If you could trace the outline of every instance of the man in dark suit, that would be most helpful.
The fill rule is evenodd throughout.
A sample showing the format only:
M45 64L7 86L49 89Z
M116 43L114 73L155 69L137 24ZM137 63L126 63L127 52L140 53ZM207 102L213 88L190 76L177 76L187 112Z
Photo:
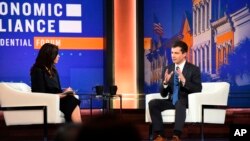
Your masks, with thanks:
M175 121L174 130L173 141L180 141L180 138L185 121L186 117L186 109L188 106L188 94L196 92L200 92L202 88L201 81L201 76L200 69L196 66L190 63L188 63L186 59L188 48L186 43L178 40L173 45L171 49L171 54L172 60L174 64L168 66L164 71L163 84L162 83L161 95L164 97L168 96L168 99L154 99L149 102L149 107L151 119L152 120L153 130L155 137L154 141L166 141L161 113L163 111L167 109L175 109Z

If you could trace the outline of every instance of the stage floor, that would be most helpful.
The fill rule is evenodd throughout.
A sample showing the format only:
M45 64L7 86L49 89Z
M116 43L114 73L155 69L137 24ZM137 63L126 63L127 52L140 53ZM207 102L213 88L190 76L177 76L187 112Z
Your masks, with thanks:
M225 141L229 140L230 130L230 126L234 124L250 125L250 108L228 108L226 114L226 120L224 125L209 124L205 124L204 133L206 141ZM41 141L43 136L43 129L41 125L19 126L7 126L5 125L2 112L0 112L0 140L3 141ZM147 123L145 123L145 111L142 109L122 109L122 115L118 109L110 112L114 112L115 114L119 114L124 118L129 120L138 130L142 141L149 141L149 127ZM196 141L200 140L200 126L197 124L185 124L185 125L181 139L184 141ZM56 132L61 125L49 125L49 141L52 141L54 137ZM168 139L171 139L172 133L173 124L165 125L165 130ZM89 109L81 109L81 113L83 121L89 118L91 118ZM102 110L98 109L94 109L92 117L97 115L102 114ZM126 133L123 134L126 136Z

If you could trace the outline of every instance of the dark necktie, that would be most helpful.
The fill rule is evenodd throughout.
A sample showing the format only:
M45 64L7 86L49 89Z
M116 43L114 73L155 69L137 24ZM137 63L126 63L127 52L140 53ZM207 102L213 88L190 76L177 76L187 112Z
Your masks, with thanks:
M175 70L174 75L174 82L173 95L172 104L175 105L178 99L179 85L179 81L178 74ZM177 65L176 70L179 70L179 68Z

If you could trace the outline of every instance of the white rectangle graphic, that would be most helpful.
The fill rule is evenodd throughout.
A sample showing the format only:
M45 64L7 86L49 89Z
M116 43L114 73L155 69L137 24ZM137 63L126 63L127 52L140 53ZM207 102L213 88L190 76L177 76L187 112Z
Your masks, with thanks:
M66 4L66 16L71 17L81 17L81 4Z
M62 33L82 33L82 21L76 20L78 21L68 20L59 20L59 32Z

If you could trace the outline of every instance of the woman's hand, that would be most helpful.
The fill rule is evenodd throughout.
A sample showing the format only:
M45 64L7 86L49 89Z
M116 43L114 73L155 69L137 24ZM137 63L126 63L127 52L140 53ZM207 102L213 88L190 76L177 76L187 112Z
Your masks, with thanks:
M62 98L68 95L75 95L75 93L71 87L69 87L63 90L63 93L58 94L60 95L60 98Z
M63 93L60 93L58 94L60 98L63 98L67 96L67 95Z
M65 89L64 88L63 93L71 91L73 92L73 89L70 87L69 87Z

